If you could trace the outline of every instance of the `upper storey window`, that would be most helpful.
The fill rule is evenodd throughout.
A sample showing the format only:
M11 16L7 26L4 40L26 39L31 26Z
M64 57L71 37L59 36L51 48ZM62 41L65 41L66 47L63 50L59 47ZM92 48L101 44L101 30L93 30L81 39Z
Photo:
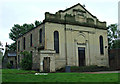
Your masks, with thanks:
M42 29L40 29L39 32L39 42L42 43Z
M20 50L20 41L18 41L18 53Z
M32 47L32 33L30 36L30 47Z
M99 37L100 45L100 54L104 54L104 50L103 41L103 36L101 36Z
M23 39L23 48L25 51L25 36Z
M56 50L56 53L59 53L59 33L60 32L56 31L54 33L54 50Z

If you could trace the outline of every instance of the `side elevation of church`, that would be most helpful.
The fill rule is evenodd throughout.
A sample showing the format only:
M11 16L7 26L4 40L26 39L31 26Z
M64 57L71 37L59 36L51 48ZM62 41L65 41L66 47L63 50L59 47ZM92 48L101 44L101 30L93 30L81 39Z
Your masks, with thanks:
M45 13L45 18L41 24L37 27L33 29L21 36L17 39L17 64L19 64L23 58L25 56L23 56L19 53L22 51L27 51L31 53L32 53L32 60L33 66L32 64L32 69L38 69L41 71L48 71L53 72L60 68L67 66L88 66L92 65L105 66L109 66L108 63L108 46L107 33L106 22L102 22L98 20L96 16L93 15L88 11L80 4L79 3L65 10L60 10L54 14L52 14L48 12Z

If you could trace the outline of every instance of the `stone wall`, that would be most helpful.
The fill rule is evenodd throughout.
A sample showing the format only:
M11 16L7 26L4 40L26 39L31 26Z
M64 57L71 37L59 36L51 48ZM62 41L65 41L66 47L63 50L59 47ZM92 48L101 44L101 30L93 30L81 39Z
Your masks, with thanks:
M67 65L70 66L78 66L78 47L84 47L85 49L85 65L87 66L92 65L105 66L109 66L108 63L108 46L107 33L106 22L101 22L94 16L79 4L77 5L72 7L68 10L55 12L57 13L55 14L51 14L48 12L45 13L45 19L41 25L25 34L19 38L17 40L17 44L18 46L18 41L20 41L20 51L17 50L17 60L20 53L22 51L32 51L33 55L33 69L38 69L43 70L41 64L40 66L40 62L42 62L44 57L52 57L51 60L53 60L52 65L53 65L52 68L58 69ZM54 31L58 31L59 33L59 53L52 54L52 56L49 52L48 54L49 50L54 50ZM103 42L104 54L100 54L100 47L99 38L102 34L103 38ZM42 29L43 31L42 36L43 34L43 39L42 43L39 43L39 30ZM27 49L23 50L23 40L24 36L26 39L26 48ZM34 35L33 36L33 45L31 48L30 43L30 34ZM44 50L48 50L48 52L46 53L42 53L47 51ZM20 56L20 61L22 58L22 56ZM44 51L40 50L43 49ZM55 70L50 69L53 71ZM83 12L83 14L80 13Z
M31 52L32 50L32 56L33 60L32 58L33 64L33 69L39 69L39 58L40 60L38 50L45 45L45 35L44 24L41 24L41 25L34 29L25 34L24 35L24 36L21 36L21 37L17 39L17 60L18 60L18 54L20 57L20 63L23 57L20 53L21 52L26 51ZM41 28L43 32L42 33L42 43L39 42L39 32ZM25 43L25 47L26 47L24 51L23 46L23 39L25 36L25 41L26 39ZM32 43L33 43L31 47L30 44L30 36L32 33ZM20 51L18 51L18 41L20 41ZM18 61L17 61L17 64L19 64Z
M44 70L44 68L43 68L45 64L44 65L44 61L43 63L45 57L49 57L50 59L50 65L48 66L50 70L50 72L55 72L55 54L54 56L55 52L54 50L41 50L40 53L40 58L39 62L40 66L40 72L43 72ZM46 65L47 65L47 64L46 63Z
M61 66L65 66L66 64L66 54L67 56L67 65L74 66L78 66L78 53L77 51L78 47L85 47L86 55L86 65L92 65L105 66L109 66L108 63L108 53L107 49L108 51L107 35L107 30L97 29L89 27L78 26L66 24L66 28L65 30L65 25L61 24L59 24L47 22L45 25L45 29L46 33L45 31L46 39L46 45L45 45L47 49L52 49L53 51L54 47L54 39L53 35L56 30L59 32L59 44L60 42L59 46L60 50L59 54L54 55L56 56L55 60L56 58L56 68L60 68ZM103 37L104 43L103 41L104 45L104 53L103 55L100 54L99 37L101 34ZM66 33L66 39L65 36L65 31ZM67 48L65 47L67 44ZM107 46L106 49L105 46L106 46Z
M110 67L116 69L120 69L120 52L119 54L120 50L120 49L113 49L109 50L109 63Z
M46 12L45 15L45 21L52 22L60 23L65 24L74 24L88 27L92 27L104 29L108 29L106 27L106 22L101 22L97 19L95 20L92 18L88 17L84 18L79 16L75 16L70 14L65 14L63 19L62 19L60 14L51 14L48 12Z

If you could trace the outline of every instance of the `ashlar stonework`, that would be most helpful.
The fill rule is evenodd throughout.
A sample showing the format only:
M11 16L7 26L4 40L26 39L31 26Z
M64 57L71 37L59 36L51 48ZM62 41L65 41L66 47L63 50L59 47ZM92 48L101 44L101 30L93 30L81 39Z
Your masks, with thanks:
M22 51L28 51L32 53L32 63L33 61L32 69L38 69L41 71L47 71L54 72L58 69L62 67L69 66L87 66L92 65L105 66L109 66L108 63L108 46L107 33L106 22L102 22L98 20L96 16L93 15L88 11L80 4L79 3L65 10L61 10L57 12L54 14L52 14L48 12L45 13L45 18L41 24L37 27L31 30L23 35L17 39L17 65L20 61L24 57L20 55L21 50ZM32 33L32 41L30 37ZM32 42L32 46L30 46L31 40ZM23 48L24 46L23 44L25 44L25 49ZM23 38L25 38L25 42L24 40Z

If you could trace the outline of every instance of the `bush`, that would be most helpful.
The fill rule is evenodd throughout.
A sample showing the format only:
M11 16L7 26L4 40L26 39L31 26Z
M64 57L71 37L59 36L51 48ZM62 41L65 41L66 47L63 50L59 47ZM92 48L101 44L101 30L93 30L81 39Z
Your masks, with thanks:
M104 66L90 65L92 66L84 66L80 67L76 66L71 66L70 68L71 72L91 72L104 71L109 71L113 70L109 68ZM58 69L57 72L65 72L65 67Z
M7 62L6 66L9 70L10 69L12 68L12 64L8 63Z
M21 53L24 57L21 62L20 65L22 69L27 70L31 70L32 68L32 56L29 52L25 51Z

